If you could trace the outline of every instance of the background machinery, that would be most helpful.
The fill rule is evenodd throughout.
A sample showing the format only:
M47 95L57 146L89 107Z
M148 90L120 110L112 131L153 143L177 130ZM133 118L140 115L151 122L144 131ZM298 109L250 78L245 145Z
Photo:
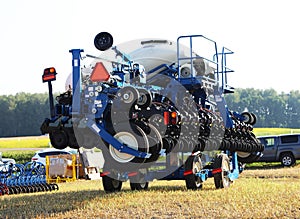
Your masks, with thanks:
M88 55L81 49L72 49L72 72L66 85L67 91L56 97L56 104L54 104L51 81L56 79L56 68L44 69L43 82L48 82L51 118L46 118L41 127L42 134L49 133L51 143L55 148L62 149L68 146L75 148L91 148L96 147L102 150L105 161L101 175L105 191L112 192L120 190L123 181L129 180L132 190L147 189L149 181L156 179L184 179L188 189L201 188L204 181L209 177L214 178L216 188L228 187L231 181L236 180L243 169L243 164L253 162L260 157L264 148L252 132L257 117L252 113L248 112L241 113L229 111L223 94L231 93L235 90L227 84L227 74L234 71L227 67L227 57L234 53L225 47L219 49L214 41L201 35L179 36L176 42L159 39L135 40L113 47L113 38L108 32L100 32L94 39L95 48L103 52L98 56Z

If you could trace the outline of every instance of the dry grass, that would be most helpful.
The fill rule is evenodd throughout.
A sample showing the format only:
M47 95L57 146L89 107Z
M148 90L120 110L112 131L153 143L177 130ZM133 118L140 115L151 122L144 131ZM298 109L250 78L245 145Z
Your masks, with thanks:
M269 167L267 169L251 170L244 171L241 177L252 178L276 178L289 178L300 179L300 165L299 163L296 167L290 168L273 168L273 169Z
M60 184L60 190L54 192L4 196L0 197L0 218L300 218L300 166L290 168L273 169L265 170L247 170L242 173L239 179L234 182L229 189L221 190L215 190L212 178L205 182L202 190L194 191L190 191L186 190L184 181L155 181L151 183L148 191L130 191L129 184L125 182L121 193L106 194L103 190L101 181L80 181L69 183Z
M241 174L240 178L233 183L230 188L223 190L215 190L213 179L209 179L203 184L203 190L193 191L186 190L184 181L155 181L150 183L150 187L148 191L131 191L128 182L123 185L122 192L110 194L106 194L103 190L102 181L79 181L68 183L60 183L60 191L31 194L0 196L0 218L112 218L229 218L300 218L300 165L292 168L285 168L250 170L246 170Z

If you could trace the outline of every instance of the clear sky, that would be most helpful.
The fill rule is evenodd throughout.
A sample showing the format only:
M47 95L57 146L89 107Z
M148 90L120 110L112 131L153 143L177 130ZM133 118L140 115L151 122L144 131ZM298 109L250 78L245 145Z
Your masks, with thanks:
M253 0L249 1L231 0L205 0L188 0L184 1L164 0L153 0L149 1L131 0L106 1L98 0L53 0L49 1L35 0L10 0L0 2L0 59L1 66L0 95L21 92L27 92L34 93L47 92L47 85L42 83L41 76L44 68L54 66L58 71L57 80L54 84L54 91L64 91L64 83L71 70L71 55L68 51L75 48L83 49L90 54L98 55L93 43L94 36L98 33L104 31L110 32L114 37L115 44L119 44L129 40L152 37L176 40L178 36L190 34L201 34L216 41L220 45L226 46L235 52L229 64L236 71L230 75L229 82L233 87L266 89L273 88L280 92L288 92L292 90L299 90L300 73L298 66L299 61L300 39L299 23L300 19L299 6L299 1L293 0Z

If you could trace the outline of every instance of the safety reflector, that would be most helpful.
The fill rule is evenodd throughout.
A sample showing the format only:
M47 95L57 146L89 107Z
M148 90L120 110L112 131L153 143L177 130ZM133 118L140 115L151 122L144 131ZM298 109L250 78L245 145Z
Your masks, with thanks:
M164 114L164 123L165 125L169 125L169 112L165 111Z
M108 171L100 173L101 178L102 177L110 174L110 173L111 172Z
M132 177L137 175L139 173L137 172L130 172L132 173L128 173L128 177Z
M184 172L184 176L186 176L194 173L193 172L192 170L188 170Z
M213 169L212 171L212 175L213 174L221 173L222 171L222 169L220 168L216 168L218 169Z
M97 62L95 66L90 77L91 81L94 82L100 82L107 81L110 77L110 75L106 69L102 62Z

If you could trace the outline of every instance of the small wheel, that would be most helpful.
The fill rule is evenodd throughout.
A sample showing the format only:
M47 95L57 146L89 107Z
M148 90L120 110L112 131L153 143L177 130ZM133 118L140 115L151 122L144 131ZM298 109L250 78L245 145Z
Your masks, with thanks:
M99 135L98 135L91 130L87 128L76 128L75 130L75 134L76 138L74 139L79 143L77 144L81 146L79 147L83 147L89 149L90 149L94 148L97 144L98 138L99 140Z
M248 124L253 125L256 123L256 118L255 114L248 112L244 112L240 114L244 117L244 122Z
M151 94L148 90L142 89L138 89L139 93L139 98L137 102L137 104L140 108L144 109L150 106L152 102L152 98Z
M294 157L291 153L283 153L280 157L281 164L286 167L289 167L295 164L296 161Z
M236 151L237 155L237 158L239 162L244 163L252 163L259 159L261 155L261 153L259 152L250 152L252 153L248 152Z
M63 131L62 130L60 131L54 131L48 134L50 135L50 140L53 147L57 149L63 149L67 147L68 142L68 138L67 134Z
M97 49L101 51L104 51L110 48L113 44L113 38L111 34L107 32L100 32L102 33L98 33L95 37L94 40L94 44Z
M128 86L121 88L117 93L118 98L119 98L123 104L131 106L140 98L139 93L137 89L133 87L129 86Z
M127 172L134 171L138 170L141 165L145 162L147 158L142 158L123 152L121 152L112 146L114 145L108 143L103 139L104 142L107 147L103 148L102 151L105 161L104 165L106 166L107 171ZM121 123L116 125L114 128L116 131L114 138L125 145L140 152L149 153L149 142L146 134L140 127L135 125L131 126L125 123Z
M215 169L216 173L212 173L214 174L214 180L215 186L217 189L222 188L228 188L230 185L230 179L228 178L228 174L230 170L229 158L228 157L226 154L221 154L216 157L214 162L213 165L213 172Z
M130 177L130 186L131 190L144 190L148 189L149 182L146 181L145 178L148 172L148 169L146 168L142 168L138 170L138 174Z
M58 184L54 183L51 183L50 185L52 190L59 190L59 188Z
M202 163L200 157L198 156L191 156L186 160L185 165L185 173L184 175L187 189L194 189L192 190L201 189L202 187L202 182L200 178L195 175L197 173L201 171L203 167L202 168Z
M74 132L73 133L73 128L71 132L71 130L67 133L68 135L68 144L71 148L78 149L80 148L78 147L80 147L78 143Z
M111 178L108 176L103 176L102 179L102 181L105 192L117 192L121 190L122 185L122 181L120 181L116 179Z
M151 124L147 124L150 129L150 131L151 132L147 133L147 136L149 144L149 153L153 154L151 156L151 157L146 160L145 163L154 162L158 159L160 155L159 153L161 150L163 145L163 141L161 136L159 132L155 126Z
M136 150L141 151L148 153L149 151L149 142L147 137L145 133L140 127L136 126L136 130L132 131L128 130L121 131L115 134L114 137L116 139L122 143L127 145L132 148ZM119 151L111 145L109 145L109 152L111 157L116 161L120 163L126 163L130 162L137 163L142 163L146 160L144 159L138 158L132 155L125 153Z
M255 124L257 120L257 118L255 114L254 113L250 113L252 117L252 123L251 121L250 125L255 125Z
M130 186L131 190L147 190L149 185L149 182L144 182L142 183L130 183Z

